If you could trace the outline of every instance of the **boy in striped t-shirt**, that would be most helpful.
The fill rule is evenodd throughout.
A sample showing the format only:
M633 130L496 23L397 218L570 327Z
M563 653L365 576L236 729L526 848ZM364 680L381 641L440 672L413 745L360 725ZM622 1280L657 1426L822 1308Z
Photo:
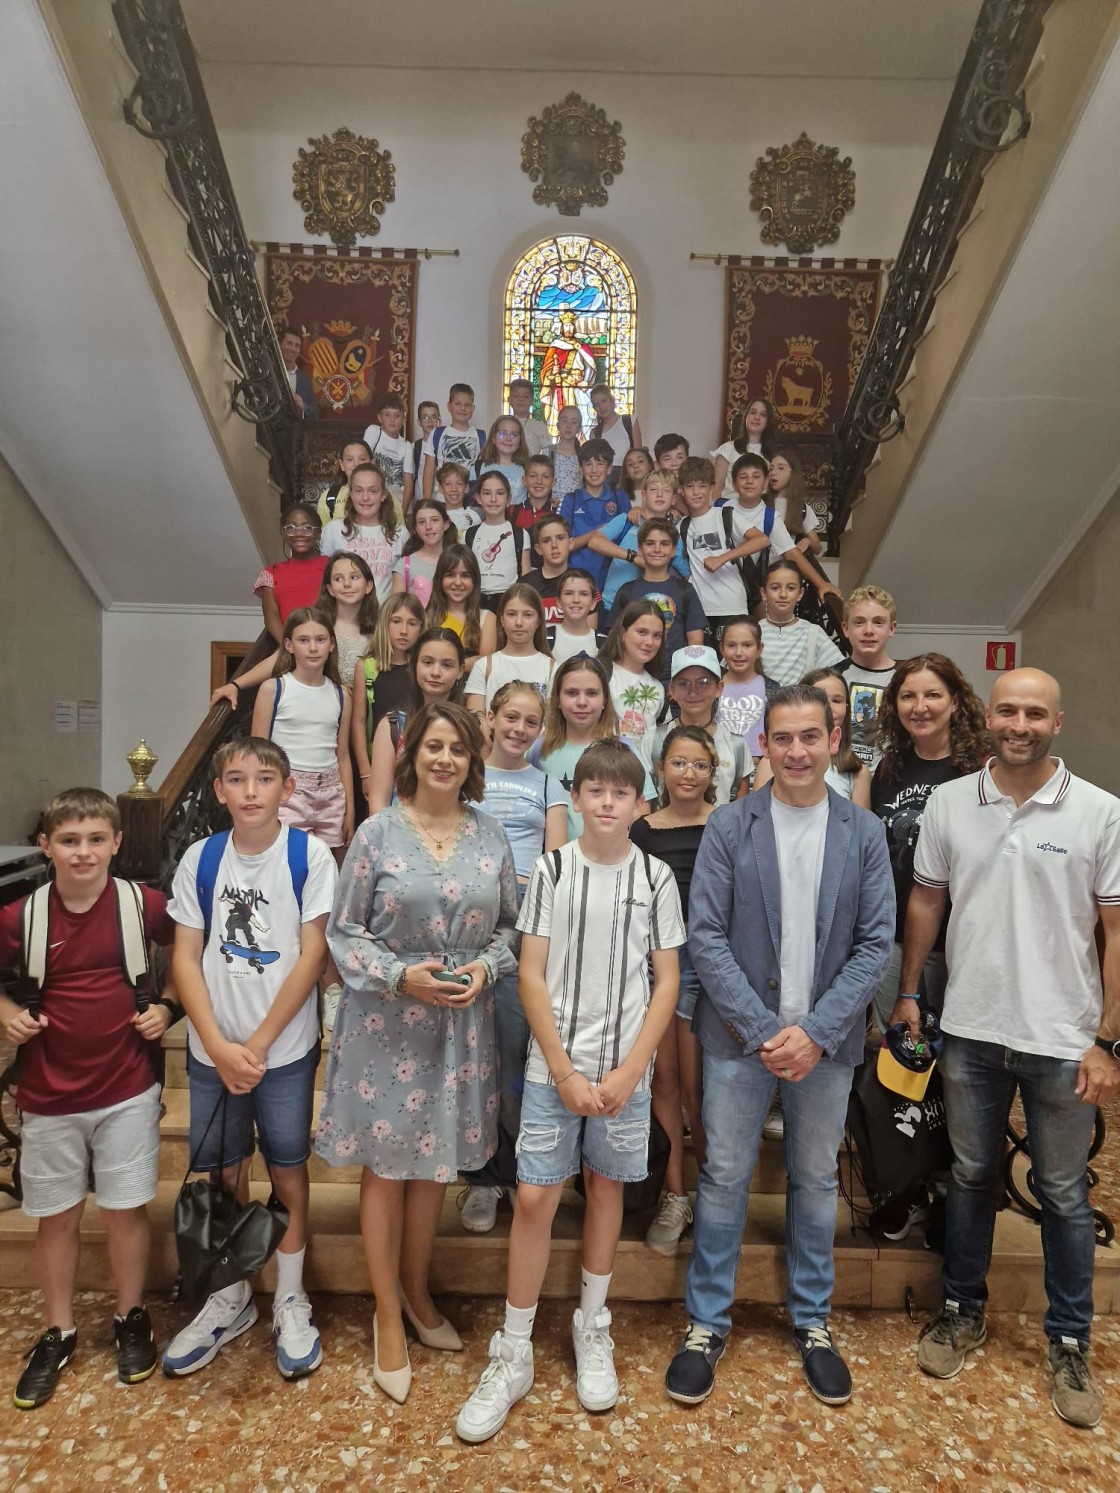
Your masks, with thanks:
M490 1343L490 1364L457 1419L457 1435L467 1442L483 1442L502 1426L511 1408L534 1384L532 1324L549 1259L552 1223L564 1184L583 1167L586 1184L581 1300L573 1318L577 1394L585 1410L602 1412L615 1404L618 1392L606 1299L622 1220L624 1184L647 1176L651 1065L657 1045L672 1019L678 988L677 953L685 938L676 881L667 865L640 852L628 839L646 785L642 763L623 743L609 738L587 748L575 769L571 801L584 820L581 838L537 860L518 921L522 936L519 994L532 1031L518 1144L518 1195L510 1239L505 1324Z

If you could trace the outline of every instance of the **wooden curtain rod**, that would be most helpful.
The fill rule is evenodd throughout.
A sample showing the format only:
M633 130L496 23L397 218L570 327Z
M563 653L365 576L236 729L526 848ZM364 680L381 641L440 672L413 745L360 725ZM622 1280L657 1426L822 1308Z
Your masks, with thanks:
M890 269L895 263L894 258L879 259L829 258L817 260L807 257L786 257L744 256L739 254L690 252L689 261L706 261L718 266L725 263L732 267L779 268L793 267L808 268Z
M253 240L250 244L255 252L282 253L317 257L394 260L413 260L421 258L429 260L435 257L460 257L460 249L390 249L371 246L359 246L352 250L343 250L331 245L314 244L308 245Z

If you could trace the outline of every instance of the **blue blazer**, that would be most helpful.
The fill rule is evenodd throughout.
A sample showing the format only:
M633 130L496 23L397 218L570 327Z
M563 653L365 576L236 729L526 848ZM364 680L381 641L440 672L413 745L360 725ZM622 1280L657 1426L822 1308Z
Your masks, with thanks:
M771 785L716 810L709 818L696 860L689 898L688 947L702 986L693 1025L705 1049L721 1057L749 1055L781 1030L781 910L779 866L771 806ZM895 890L882 821L828 789L829 811L817 907L815 971L810 1013L800 1024L833 1061L855 1065L862 1058L867 1007L887 968L895 933Z

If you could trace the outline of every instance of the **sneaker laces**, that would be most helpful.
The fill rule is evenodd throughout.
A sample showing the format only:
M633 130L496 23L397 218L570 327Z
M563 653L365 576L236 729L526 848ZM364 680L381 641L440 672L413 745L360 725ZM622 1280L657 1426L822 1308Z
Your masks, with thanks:
M73 1334L64 1337L56 1328L49 1328L23 1354L24 1359L35 1362L37 1367L40 1360L60 1357L71 1350L74 1340Z
M1078 1346L1059 1344L1056 1348L1054 1368L1055 1376L1061 1376L1071 1389L1079 1392L1090 1388L1092 1382L1087 1358Z
M604 1312L600 1315L606 1319L600 1324L598 1315L589 1321L585 1321L580 1333L580 1342L583 1360L581 1367L593 1373L603 1372L612 1366L613 1341L608 1330L610 1319L609 1313Z
M502 1398L510 1398L512 1394L512 1346L510 1347L511 1359L507 1359L502 1352L504 1340L502 1333L496 1333L491 1341L489 1351L490 1359L471 1398L482 1405L492 1406Z
M214 1329L228 1327L245 1308L246 1301L234 1311L234 1303L219 1296L211 1296L197 1316L183 1329L184 1333L205 1336L211 1335Z
M302 1335L310 1329L312 1314L312 1305L305 1293L291 1293L274 1306L273 1317L273 1331L281 1336L293 1332Z
M819 1326L803 1329L806 1350L822 1349L829 1352L835 1351L828 1328Z
M695 1324L690 1325L683 1344L682 1351L700 1352L706 1354L710 1348L714 1334L711 1329Z
M667 1193L661 1204L654 1225L670 1225L679 1232L684 1230L691 1218L691 1208L687 1198Z
M941 1344L950 1343L955 1350L958 1336L964 1329L968 1319L957 1310L945 1308L929 1323L922 1335L931 1337L934 1342Z

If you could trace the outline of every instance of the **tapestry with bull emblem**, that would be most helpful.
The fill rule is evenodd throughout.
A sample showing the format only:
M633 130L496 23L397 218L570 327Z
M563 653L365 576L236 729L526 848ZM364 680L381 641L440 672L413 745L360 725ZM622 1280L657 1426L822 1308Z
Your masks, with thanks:
M727 262L727 310L724 393L720 422L722 440L741 435L743 414L752 399L765 398L773 405L778 443L799 453L816 510L823 511L830 478L831 438L842 415L868 343L877 310L883 268L880 261L767 259L729 256Z

